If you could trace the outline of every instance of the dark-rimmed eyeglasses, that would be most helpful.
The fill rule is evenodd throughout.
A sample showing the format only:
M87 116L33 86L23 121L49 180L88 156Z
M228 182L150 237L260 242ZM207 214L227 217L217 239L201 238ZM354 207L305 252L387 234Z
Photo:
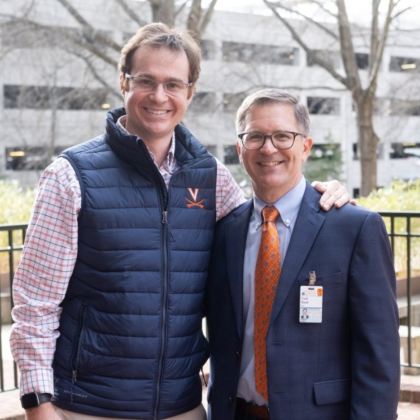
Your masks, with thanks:
M155 90L160 83L163 87L166 93L170 95L178 95L182 93L186 89L193 86L193 82L185 83L181 81L175 80L171 80L163 82L159 82L153 79L147 77L141 76L132 76L126 73L125 76L126 79L131 81L131 85L134 90L145 92L151 92Z
M271 142L276 149L283 150L290 149L293 145L298 134L304 138L306 137L302 134L297 132L283 131L277 131L269 135L264 134L260 132L253 131L237 134L246 150L257 150L261 149L264 145L267 138L271 139Z

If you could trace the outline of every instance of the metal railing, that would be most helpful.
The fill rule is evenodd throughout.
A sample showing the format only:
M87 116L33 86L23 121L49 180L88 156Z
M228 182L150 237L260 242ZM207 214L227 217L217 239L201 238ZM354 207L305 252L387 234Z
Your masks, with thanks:
M418 328L418 336L420 341L420 212L380 212L386 224L394 257L399 259L398 264L406 276L398 279L399 286L398 297L402 327L406 326L405 335L402 339L405 355L402 366L413 369L420 369L420 360L413 360L413 329ZM3 332L3 327L10 327L10 321L6 318L13 306L11 290L15 268L22 250L28 224L9 224L0 226L0 306L0 332ZM0 334L0 393L18 388L18 373L16 364L4 356L5 350L9 347L4 334ZM413 300L418 291L418 300ZM414 275L415 269L419 270L418 274ZM11 384L7 385L6 376ZM414 266L413 261L418 265Z
M414 339L418 348L420 344L420 212L408 211L398 212L382 211L380 213L386 224L394 257L394 263L396 267L397 275L397 296L399 305L400 321L401 325L400 330L401 343L404 351L401 366L408 368L407 374L411 369L417 372L420 367L420 354L416 355L417 360L413 360L413 356Z
M27 223L22 224L12 224L0 225L0 392L16 389L18 388L18 372L16 363L12 361L9 351L8 337L4 330L11 325L10 311L13 306L13 300L11 292L14 272L23 247L27 227Z

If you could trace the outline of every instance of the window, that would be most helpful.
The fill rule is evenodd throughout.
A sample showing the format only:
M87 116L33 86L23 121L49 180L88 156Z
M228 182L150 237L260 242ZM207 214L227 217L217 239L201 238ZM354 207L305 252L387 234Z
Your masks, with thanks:
M214 156L216 156L217 150L217 146L215 145L205 145L204 147L206 148L208 152L209 152Z
M358 68L361 69L367 69L369 65L369 54L363 53L357 53L355 54L356 58L356 63Z
M308 159L310 161L316 161L322 159L335 159L336 155L341 153L340 146L341 145L334 143L335 144L330 143L332 144L313 144Z
M223 97L223 111L226 112L232 112L236 113L236 112L243 101L247 95L244 93L238 93L236 94L224 94Z
M10 147L6 148L6 170L13 170L17 171L26 170L42 170L46 168L61 152L68 147L55 147L52 154L48 147Z
M82 109L87 110L101 109L103 104L105 104L107 99L107 93L105 89L93 89L81 88L59 87L37 86L4 85L4 108L9 109L51 109L74 110L78 110Z
M203 60L214 60L216 57L216 45L214 41L208 40L202 40L201 43L201 47Z
M383 159L384 155L384 152L383 143L379 143L379 145L376 152L377 159ZM353 143L353 160L359 160L358 151L358 145L357 143Z
M338 68L340 65L340 56L339 52L335 51L315 50L314 51L315 55L332 66L334 68ZM309 54L307 56L307 66L310 67L316 66L318 65L314 60L313 56Z
M193 99L191 103L187 109L191 112L208 112L214 110L216 106L216 94L213 92L195 92Z
M390 104L390 108L386 111L389 115L410 116L420 116L420 101L400 100L393 99Z
M420 59L418 58L402 57L398 57L392 56L390 62L389 70L393 72L416 72L420 71Z
M340 115L340 98L313 97L307 97L307 104L310 114L334 115Z
M390 156L391 159L397 159L416 158L420 158L420 143L410 142L406 142L402 143L391 143L391 147Z
M231 145L227 146L224 147L224 163L227 164L239 164L239 159L236 148L236 143L235 145Z
M223 61L258 62L272 64L290 65L291 66L299 64L299 51L297 48L256 44L250 44L230 42L223 42Z

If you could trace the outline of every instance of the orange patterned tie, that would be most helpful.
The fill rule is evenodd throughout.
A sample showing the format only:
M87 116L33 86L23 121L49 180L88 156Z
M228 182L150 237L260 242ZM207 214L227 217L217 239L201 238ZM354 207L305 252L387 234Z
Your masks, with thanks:
M278 210L273 206L266 206L262 211L264 222L262 229L261 242L257 259L255 274L254 337L255 364L255 380L257 392L268 401L266 358L266 337L278 281L281 271L280 244L275 222L279 214Z

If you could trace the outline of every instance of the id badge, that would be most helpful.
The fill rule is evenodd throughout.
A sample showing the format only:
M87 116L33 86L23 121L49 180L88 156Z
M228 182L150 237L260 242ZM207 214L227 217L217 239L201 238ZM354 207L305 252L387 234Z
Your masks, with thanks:
M323 292L323 286L300 286L300 300L299 321L302 323L321 323L322 321Z

